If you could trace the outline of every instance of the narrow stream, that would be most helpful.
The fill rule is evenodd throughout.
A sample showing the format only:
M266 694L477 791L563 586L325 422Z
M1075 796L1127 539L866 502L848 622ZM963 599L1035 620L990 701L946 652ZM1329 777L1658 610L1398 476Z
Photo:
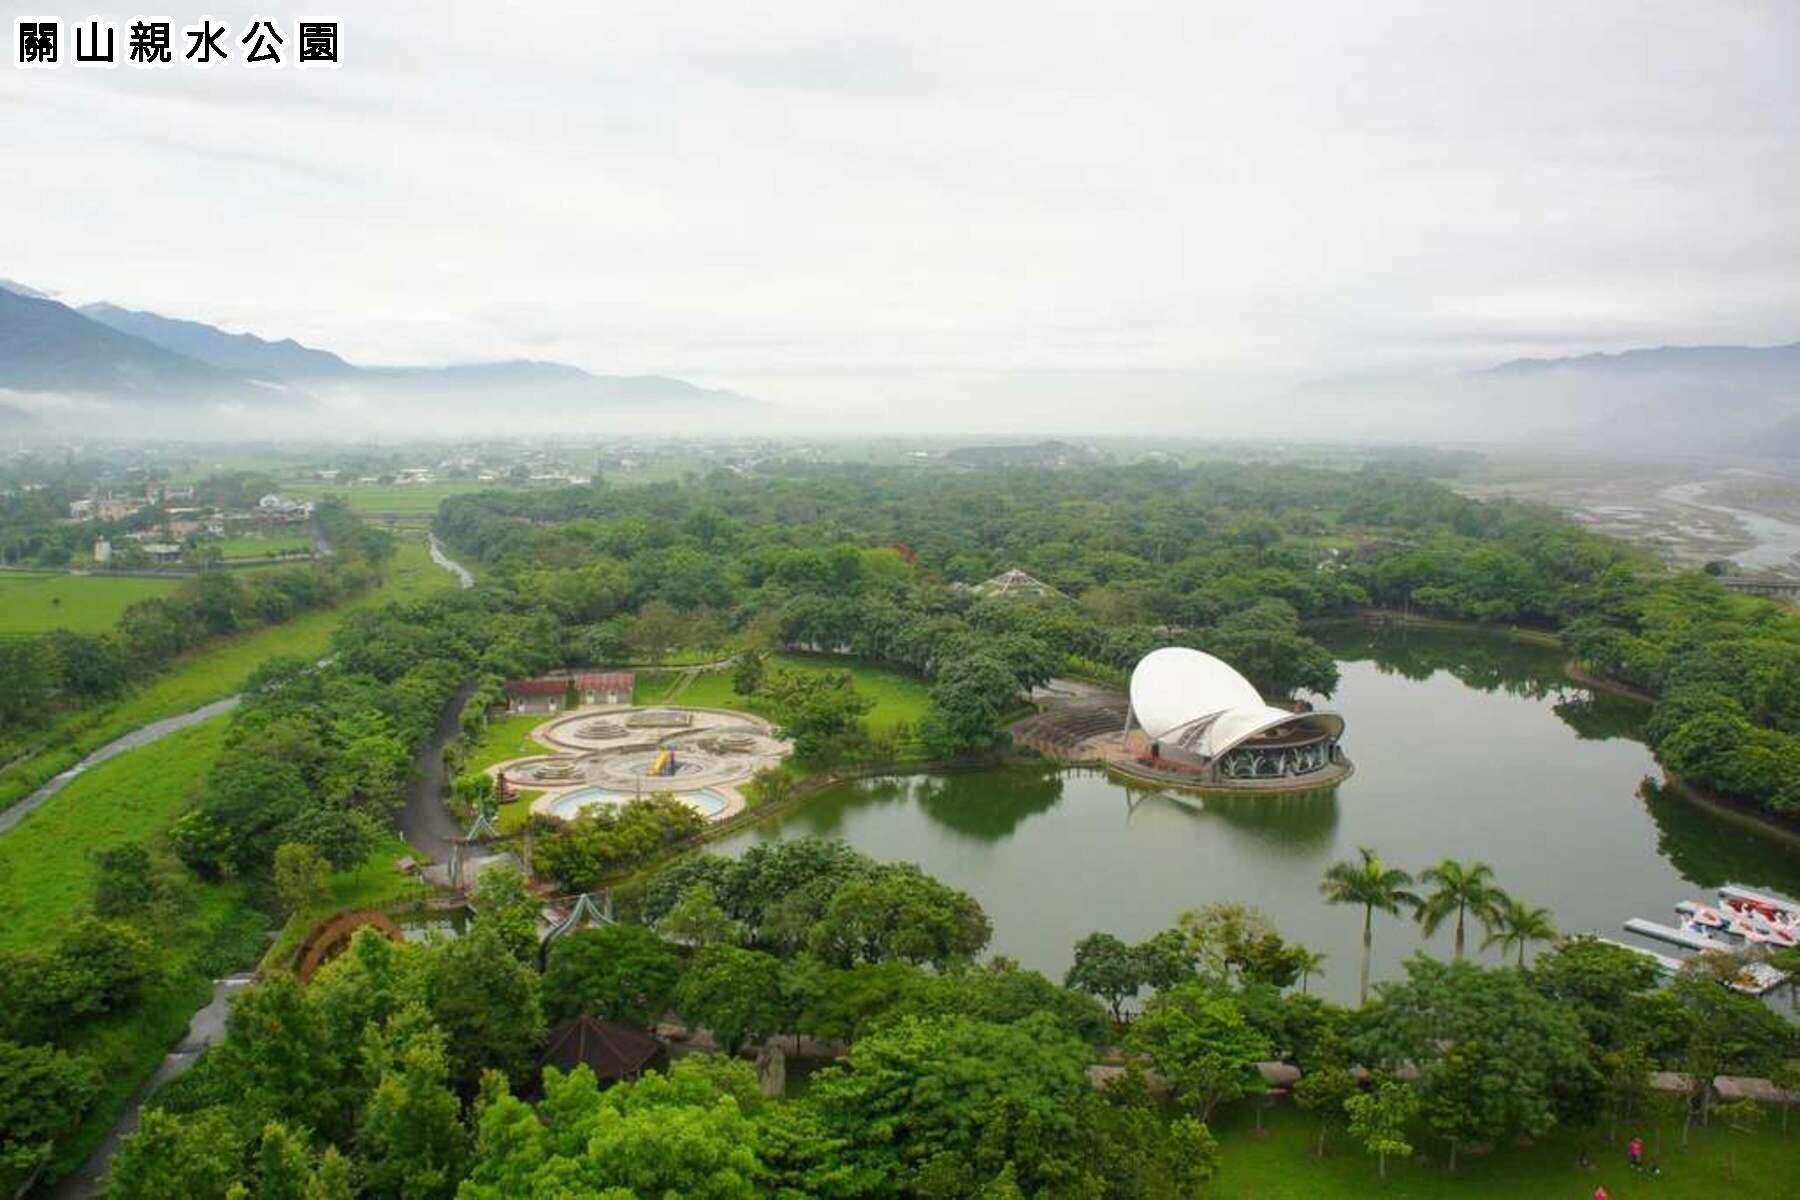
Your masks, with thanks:
M428 546L431 559L437 565L455 575L463 589L471 589L475 582L472 573L466 568L448 556L434 533L428 533Z

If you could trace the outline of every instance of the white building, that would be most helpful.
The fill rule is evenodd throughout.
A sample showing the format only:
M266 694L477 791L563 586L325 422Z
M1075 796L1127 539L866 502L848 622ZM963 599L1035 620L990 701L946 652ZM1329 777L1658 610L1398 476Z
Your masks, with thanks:
M1164 647L1145 656L1132 672L1127 732L1135 724L1150 741L1152 758L1168 759L1173 766L1202 770L1211 778L1227 780L1276 779L1322 772L1337 762L1337 744L1345 725L1340 715L1323 711L1297 712L1267 704L1253 685L1225 661L1186 647Z

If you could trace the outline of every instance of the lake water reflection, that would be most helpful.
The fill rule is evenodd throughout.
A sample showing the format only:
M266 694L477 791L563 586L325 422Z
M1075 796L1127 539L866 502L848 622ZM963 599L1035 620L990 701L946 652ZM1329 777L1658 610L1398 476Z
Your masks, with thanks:
M1555 912L1561 929L1616 935L1628 916L1670 920L1672 903L1730 881L1800 896L1800 852L1709 815L1659 788L1660 772L1637 734L1645 706L1573 685L1563 674L1559 652L1495 636L1346 629L1322 636L1341 662L1341 685L1331 704L1347 718L1345 746L1357 773L1334 791L1294 795L1195 797L1128 787L1096 771L1020 767L954 774L882 778L842 786L717 848L731 854L761 839L812 834L839 836L878 859L911 861L977 897L995 922L993 949L1060 978L1075 940L1097 928L1136 940L1167 926L1181 909L1215 901L1246 901L1266 910L1286 935L1328 952L1327 972L1318 989L1342 1001L1354 996L1361 913L1322 904L1316 886L1327 865L1365 845L1414 872L1446 855L1488 861L1505 887ZM1375 978L1391 975L1420 942L1414 925L1377 917ZM1449 954L1447 929L1433 949Z

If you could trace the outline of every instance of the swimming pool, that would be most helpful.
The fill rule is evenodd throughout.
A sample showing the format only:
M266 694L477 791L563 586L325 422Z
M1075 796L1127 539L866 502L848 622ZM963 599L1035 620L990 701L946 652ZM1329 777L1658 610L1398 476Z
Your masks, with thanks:
M543 811L560 819L572 819L588 809L602 806L619 807L635 798L635 794L602 787L582 787L554 798L544 805ZM675 798L710 819L722 813L729 803L724 796L711 788L671 793Z

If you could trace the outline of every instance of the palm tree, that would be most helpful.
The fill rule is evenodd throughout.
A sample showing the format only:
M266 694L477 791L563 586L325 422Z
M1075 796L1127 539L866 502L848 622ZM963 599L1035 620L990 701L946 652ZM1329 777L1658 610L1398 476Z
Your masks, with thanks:
M1518 966L1523 969L1526 944L1535 941L1549 941L1558 936L1551 911L1542 907L1533 907L1511 896L1504 896L1497 910L1491 931L1483 943L1483 950L1497 943L1505 950L1515 945L1518 947Z
M1451 914L1455 915L1454 959L1460 962L1464 958L1466 916L1473 915L1490 933L1506 895L1493 883L1493 871L1487 863L1466 864L1454 859L1446 858L1420 874L1420 882L1435 885L1435 890L1425 898L1417 913L1423 936L1430 938Z
M1405 888L1414 881L1409 873L1386 866L1375 852L1365 847L1359 850L1361 861L1344 860L1334 863L1327 871L1319 888L1331 904L1363 905L1365 911L1359 995L1359 1003L1366 1003L1368 988L1372 941L1372 916L1376 909L1396 915L1402 907L1416 910L1421 903L1419 897Z
M1301 945L1295 945L1290 948L1291 961L1299 973L1301 990L1304 995L1307 991L1309 978L1314 974L1323 975L1326 953Z

